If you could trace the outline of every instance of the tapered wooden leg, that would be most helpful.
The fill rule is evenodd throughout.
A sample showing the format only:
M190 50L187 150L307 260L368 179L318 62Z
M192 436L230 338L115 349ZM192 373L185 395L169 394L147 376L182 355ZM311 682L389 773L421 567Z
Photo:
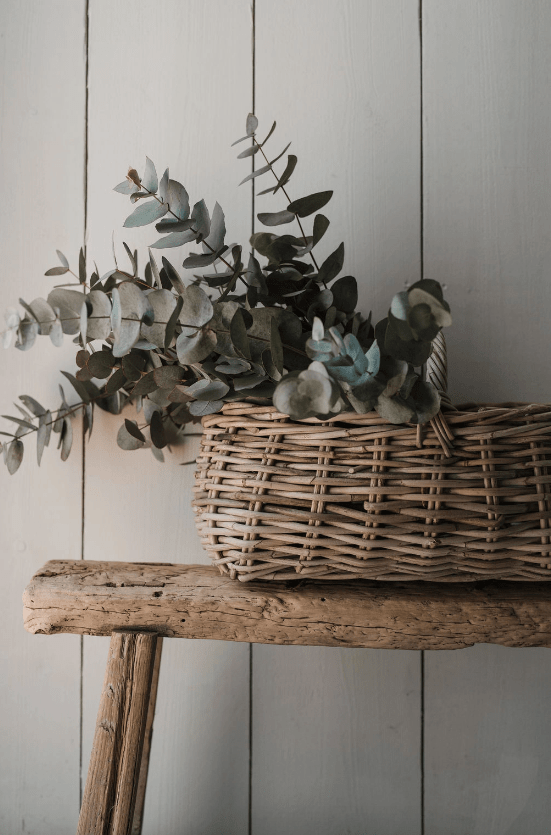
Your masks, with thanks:
M157 633L117 630L112 633L104 683L98 714L92 751L78 827L76 835L130 835L133 820L150 699L151 687L156 653Z
M131 831L131 835L141 835L142 830L144 809L148 774L149 762L153 730L153 723L156 706L157 693L161 659L163 638L159 636L157 640L156 652L151 687L149 705L145 731L143 748L136 797L133 821Z

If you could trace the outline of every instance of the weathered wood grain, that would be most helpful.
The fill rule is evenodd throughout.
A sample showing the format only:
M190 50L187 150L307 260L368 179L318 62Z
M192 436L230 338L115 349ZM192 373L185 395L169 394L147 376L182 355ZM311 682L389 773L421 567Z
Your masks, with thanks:
M158 636L156 644L156 651L152 677L142 756L137 786L134 813L130 835L142 835L145 801L147 790L150 757L156 709L156 704L162 652L163 638Z
M118 630L114 632L111 638L101 700L98 712L93 746L79 821L77 835L128 835L132 822L137 792L146 725L149 709L151 685L156 653L157 634L153 632L135 632Z
M72 633L104 636L119 628L150 628L167 637L243 641L268 644L411 649L456 649L483 642L512 646L551 646L551 584L490 582L473 584L383 583L364 581L333 583L317 580L241 584L221 576L214 567L148 563L50 561L34 576L24 595L24 628L36 634Z

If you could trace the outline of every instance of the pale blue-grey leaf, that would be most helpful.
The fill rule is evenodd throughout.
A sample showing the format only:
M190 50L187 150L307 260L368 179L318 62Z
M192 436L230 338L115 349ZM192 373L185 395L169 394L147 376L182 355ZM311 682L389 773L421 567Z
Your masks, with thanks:
M106 340L111 333L111 302L107 294L99 290L93 290L86 296L88 303L92 305L92 310L88 316L88 328L87 333L88 341L96 339Z
M216 400L223 399L230 389L227 384L219 380L209 381L211 380L201 380L186 389L186 393L192 396L197 400L201 401Z
M112 305L111 312L111 329L116 339L119 336L122 319L122 313L120 297L118 288L114 287L111 292L111 301Z
M182 184L175 180L170 179L168 183L167 195L166 200L171 212L181 220L186 220L189 216L190 205L188 193Z
M159 184L158 195L161 200L165 203L167 202L168 195L169 173L169 169L167 168L164 173L161 179Z
M202 327L212 319L214 312L211 300L204 291L198 285L191 285L185 289L183 307L180 316L180 322L184 325Z
M22 462L24 451L24 445L20 440L14 439L8 446L6 457L5 459L7 468L10 475L14 474L17 470Z
M213 250L216 251L220 250L224 243L226 232L225 220L224 213L218 202L216 202L213 210L212 217L210 221L210 230L207 237L204 238L204 244Z
M24 351L29 350L33 345L38 334L39 328L37 323L25 317L20 323L18 331L18 337L15 346L18 349Z
M193 229L195 229L197 236L203 239L209 236L210 230L210 218L208 210L204 200L202 199L194 205L191 218L194 222Z
M86 301L84 301L81 307L79 326L80 334L83 345L86 345L87 339L88 312L88 306Z
M144 443L131 435L127 428L125 423L123 423L120 428L117 435L117 443L120 448L124 450L135 450L144 447Z
M167 204L160 203L156 200L152 199L144 203L139 204L131 215L124 221L124 227L131 228L143 226L152 223L165 215L168 210Z
M44 415L46 411L44 407L35 399L28 395L20 395L19 398L25 406L31 413L37 417L40 417Z
M188 408L190 413L195 416L204 416L216 413L220 411L224 404L224 400L215 400L213 401L195 401L189 404Z
M136 314L131 314L122 321L114 342L112 351L115 357L123 357L130 351L139 340L141 322L137 319L132 318Z
M151 248L161 249L166 248L176 248L195 240L197 236L195 231L188 229L187 231L175 232L171 233L151 244Z
M252 156L257 153L260 149L260 145L253 145L248 148L237 156L238 159L246 158Z
M208 329L204 331L200 330L192 336L188 336L185 331L181 333L176 342L176 350L179 362L185 365L202 361L211 353L216 344L216 335L213 330Z
M249 113L247 117L246 124L246 132L249 136L253 135L256 130L258 126L258 119L253 113Z
M49 445L52 427L52 417L50 411L46 411L39 419L39 426L37 434L37 460L39 467L40 465L44 448Z
M29 306L39 326L39 333L42 335L49 335L52 324L56 320L56 315L50 304L43 298L34 299Z
M139 190L139 186L128 178L113 188L114 191L125 195L130 195Z
M268 164L258 169L251 173L242 180L239 184L240 185L251 180L256 178L269 171L272 165Z
M52 324L49 335L51 341L53 345L57 347L61 347L63 343L63 330L61 321L57 318Z
M176 307L176 299L173 293L165 289L151 291L147 297L149 303L153 311L153 323L150 325L142 324L141 329L141 336L162 350L164 350L164 344L166 328L172 313Z
M84 297L83 293L65 288L54 288L48 295L47 300L52 309L59 309L59 314L64 334L73 335L79 333L80 314Z
M158 179L154 163L146 155L146 162L145 171L142 180L142 188L152 193L156 193L158 188Z
M69 263L66 257L60 250L56 250L56 253L63 267L69 270Z

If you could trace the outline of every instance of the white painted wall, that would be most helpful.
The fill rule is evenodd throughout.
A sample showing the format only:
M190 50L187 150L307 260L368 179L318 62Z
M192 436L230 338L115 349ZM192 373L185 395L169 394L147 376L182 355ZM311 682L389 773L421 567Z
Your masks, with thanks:
M141 166L146 153L185 182L192 195L222 202L231 237L245 242L251 231L251 189L235 187L245 173L229 143L239 136L253 101L262 124L278 120L277 145L292 139L299 161L291 195L333 187L327 250L346 239L346 269L359 277L362 303L382 314L390 294L423 275L445 282L457 323L449 333L452 396L457 398L550 400L547 321L551 290L551 101L551 3L533 0L255 0L254 27L251 0L117 0L4 0L0 5L0 210L1 308L46 293L52 281L42 275L59 247L75 260L84 233L86 192L88 249L102 271L109 266L111 229L120 230L127 206L110 190L130 164ZM551 722L548 716L551 656L547 651L482 646L458 652L427 653L272 647L176 640L165 642L144 835L345 835L548 835L551 812ZM20 594L34 571L50 557L204 562L190 512L191 469L118 450L113 437L119 421L99 412L93 437L83 453L79 438L68 463L48 449L38 471L31 450L16 477L0 471L1 543L4 567L0 606L0 835L64 835L75 831L106 653L105 639L29 636L22 630ZM58 367L72 368L71 346L57 350L42 341L30 354L3 354L1 413L22 392L57 406ZM148 236L127 235L128 243L148 242ZM256 212L271 199L256 198Z

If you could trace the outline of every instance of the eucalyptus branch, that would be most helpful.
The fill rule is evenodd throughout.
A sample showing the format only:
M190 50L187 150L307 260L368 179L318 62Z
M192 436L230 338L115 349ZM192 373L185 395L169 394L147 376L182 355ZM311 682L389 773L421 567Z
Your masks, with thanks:
M280 179L268 159L263 149L263 145L256 140L254 133L251 137L254 143L259 149L275 178L278 184L286 198L289 204L292 202L287 191L281 183ZM299 216L295 215L297 221L306 246L307 246L307 238ZM312 250L309 254L316 269L319 273L319 268Z

